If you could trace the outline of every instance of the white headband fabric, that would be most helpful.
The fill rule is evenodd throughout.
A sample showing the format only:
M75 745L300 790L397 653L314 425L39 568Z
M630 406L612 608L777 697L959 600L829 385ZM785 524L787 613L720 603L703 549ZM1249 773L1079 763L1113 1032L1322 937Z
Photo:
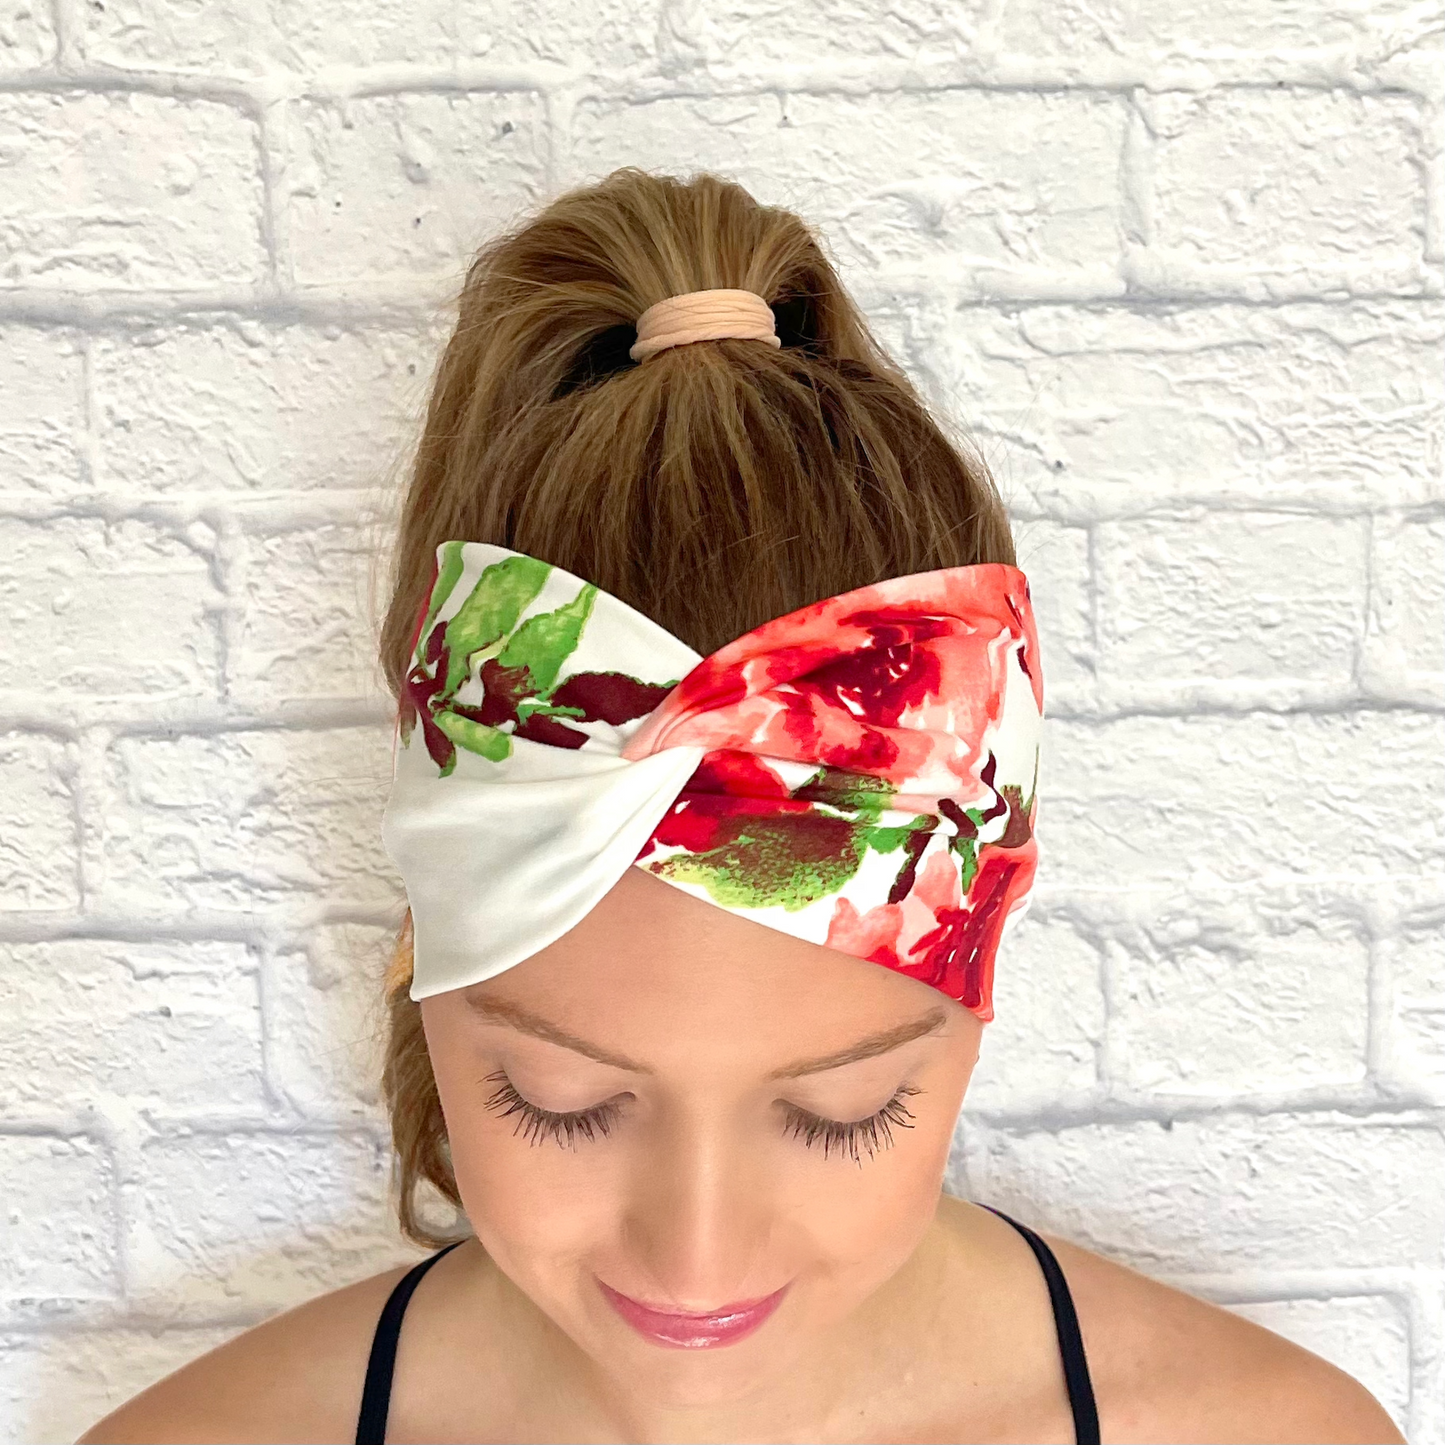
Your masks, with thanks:
M988 1021L997 944L1026 909L1038 859L1034 830L1043 690L1028 581L1018 568L994 562L890 578L771 620L705 658L631 606L554 565L493 544L449 540L438 549L435 580L420 622L402 706L383 840L405 883L414 926L411 997L416 1000L486 980L540 951L578 923L633 865L696 896L792 936L878 962L937 987Z

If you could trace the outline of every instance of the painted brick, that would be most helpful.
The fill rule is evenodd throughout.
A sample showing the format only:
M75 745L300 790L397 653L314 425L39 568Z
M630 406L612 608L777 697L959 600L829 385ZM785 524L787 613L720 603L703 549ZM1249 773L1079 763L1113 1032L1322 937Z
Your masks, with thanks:
M5 967L6 988L0 996L0 1106L11 1117L117 1104L163 1114L249 1111L259 1116L267 1106L262 1084L260 1011L254 958L240 944L203 942L161 944L73 938L57 942L9 945Z
M1391 664L1435 676L1445 673L1445 516L1416 520L1385 516L1374 518L1374 555L1372 573L1372 646L1384 646Z
M1109 1052L1118 1081L1130 1089L1172 1095L1225 1098L1255 1090L1355 1083L1364 1080L1368 1026L1369 943L1356 921L1322 912L1316 897L1291 905L1243 892L1206 908L1182 902L1161 903L1145 924L1112 950L1112 1003Z
M594 0L582 7L568 0L456 0L462 55L496 65L513 65L530 70L556 66L593 76L602 88L613 89L653 78L658 67L658 51L673 55L670 43L675 29L693 24L693 17L668 0Z
M1136 42L1136 16L1139 0L1108 0L1100 5L1081 0L1005 0L1000 9L997 38L1005 51L1040 58L1096 59L1111 52L1115 55L1133 48Z
M18 1317L52 1301L80 1302L114 1298L119 1286L115 1257L114 1170L107 1152L89 1139L46 1135L0 1134L0 1262L0 1306Z
M1393 1026L1395 1040L1396 1066L1408 1079L1433 1091L1436 1096L1445 1102L1445 928L1439 920L1432 920L1383 945L1388 950L1395 991Z
M6 183L0 193L0 286L86 291L177 286L243 284L259 280L264 269L258 137L254 121L231 106L207 99L126 92L0 94L0 153L6 160Z
M577 107L565 152L559 157L561 185L569 186L597 179L626 164L666 172L714 169L747 186L760 201L816 212L826 183L794 166L795 145L788 132L783 99L775 94L748 93L722 96L671 96L654 100L631 97L615 100L584 98Z
M1154 96L1141 106L1155 138L1152 161L1151 238L1205 269L1244 264L1252 270L1290 271L1314 266L1325 272L1352 258L1369 257L1373 265L1412 264L1421 254L1423 197L1414 158L1421 146L1419 103L1410 97L1279 87Z
M1401 798L1438 798L1445 789L1445 716L1397 711L1132 717L1102 722L1046 721L1040 788L1049 801L1039 823L1039 838L1054 851L1056 876L1070 885L1117 886L1148 879L1246 883L1314 874L1339 878L1439 870L1445 834L1438 808L1401 809Z
M279 70L308 71L325 64L364 65L379 63L445 64L452 58L457 42L453 5L446 0L408 0L406 7L382 7L360 0L330 0L316 5L280 0L259 9L240 0L220 0L200 8L180 7L161 0L107 0L103 6L87 5L79 12L78 50L93 64L129 70L184 72L219 75L267 76Z
M1267 70L1299 54L1339 49L1349 54L1370 55L1370 31L1388 33L1419 12L1412 0L1373 0L1367 9L1310 0L1275 0L1264 6L1253 0L1109 0L1101 5L1078 0L1005 0L999 30L1000 44L1021 54L1064 58L1072 61L1114 62L1119 58L1164 59L1205 67L1241 56L1250 58Z
M243 609L228 652L230 693L249 706L263 708L299 698L379 696L384 687L377 660L372 588L384 585L376 566L375 538L371 530L350 526L327 526L313 530L247 538ZM374 601L378 610L385 600L378 592Z
M18 731L0 732L0 911L73 908L79 901L77 825L69 787L70 771L64 746L52 739Z
M70 333L20 325L0 325L0 393L5 403L0 412L0 493L32 491L52 495L58 487L78 484L83 478L80 443L84 419L83 365L80 345Z
M975 1125L965 1133L968 1179L977 1197L1147 1272L1209 1272L1236 1269L1342 1269L1417 1265L1438 1269L1445 1246L1445 1196L1436 1185L1445 1170L1445 1141L1437 1127L1403 1125L1387 1117L1371 1120L1323 1112L1170 1119L1008 1132Z
M1361 1381L1392 1416L1403 1433L1407 1426L1411 1386L1411 1361L1409 1319L1399 1300L1385 1295L1349 1295L1328 1299L1295 1298L1235 1304L1230 1309L1316 1353Z
M275 0L261 12L239 0L221 0L198 10L180 9L161 0L108 0L103 9L91 4L82 13L81 53L93 63L131 70L270 77L280 72L311 73L327 67L409 64L449 70L459 62L576 65L579 47L585 47L592 71L610 76L651 59L657 39L659 4L624 5L618 0L597 0L584 8L563 0L415 0L405 6L379 6L371 0Z
M305 949L281 951L270 963L266 993L268 1060L273 1085L296 1108L318 1119L363 1118L384 1129L387 1123L379 1102L387 1017L381 981L395 934L388 930L358 925L333 925L315 930Z
M841 255L861 266L933 260L987 273L1088 270L1107 275L1118 261L1119 158L1126 119L1115 97L965 90L870 96L851 102L806 94L790 97L787 110L789 133L796 136L798 174L825 176L824 212Z
M602 88L614 89L652 79L658 68L660 50L671 56L670 38L677 26L691 23L670 0L595 0L583 7L570 0L456 0L461 54L472 61L544 72L547 67L564 67L566 72L587 74Z
M54 62L57 46L57 39L50 7L37 0L0 0L0 71L17 71L40 68Z
M209 493L305 492L329 488L371 490L383 483L390 465L404 456L408 427L420 405L439 339L418 330L246 325L161 328L134 338L107 338L97 344L94 365L102 467L107 485L139 497L183 491Z
M1138 0L1137 33L1147 43L1164 47L1181 54L1200 56L1213 51L1304 51L1338 47L1368 54L1372 30L1405 43L1411 32L1411 22L1424 18L1412 0L1372 0L1367 9L1316 0L1280 0L1262 7L1249 0ZM1428 21L1414 33L1428 37L1431 30Z
M1076 1103L1098 1085L1097 1057L1106 1025L1101 952L1065 919L1041 919L1029 914L1005 942L997 957L994 987L995 1017L984 1030L978 1064L966 1097L965 1110L1025 1115L1064 1102Z
M744 0L717 0L705 6L677 5L665 7L661 46L668 71L714 66L751 68L768 65L796 67L801 56L826 63L856 59L870 63L965 55L973 50L989 8L982 0L909 0L891 7L884 21L866 6L841 0L798 0L769 14L766 24L760 24L755 10Z
M154 911L190 908L253 911L326 897L389 905L395 898L394 875L380 842L380 819L390 775L389 740L380 726L309 732L284 730L228 732L202 737L122 737L111 750L108 773L114 796L104 823L105 898L115 906Z
M0 1333L0 1416L8 1422L10 1437L17 1441L74 1441L90 1426L145 1387L219 1345L238 1332L235 1328L135 1329L60 1330L40 1334Z
M142 1308L163 1312L177 1323L200 1323L219 1309L272 1313L417 1256L417 1251L399 1243L387 1217L388 1153L378 1140L357 1134L294 1133L170 1135L149 1142L122 1194L131 1274L129 1297ZM325 1249L317 1249L311 1236L324 1235Z
M174 533L134 519L111 523L96 517L68 516L35 523L0 518L0 604L19 646L0 659L0 690L67 696L67 714L84 717L87 702L112 695L143 695L154 698L219 695L219 647L216 611L223 600L211 581L210 559Z
M1113 677L1161 682L1229 678L1273 680L1283 676L1350 686L1364 626L1368 526L1364 518L1257 513L1229 510L1103 524L1096 533L1099 563L1100 669Z
M287 130L286 199L289 214L290 268L297 284L340 283L364 278L414 281L430 277L450 289L460 283L467 258L484 237L542 198L545 155L540 96L528 91L517 92L382 96L353 99L343 104L299 102Z
M669 98L640 104L587 102L579 108L567 179L595 178L623 163L666 169L684 152L690 167L719 166L754 189L761 199L793 207L828 229L830 243L849 270L934 262L980 274L979 286L1014 272L1112 272L1118 260L1118 164L1126 117L1115 97L957 90L858 96L750 95L720 99Z
M940 388L1008 461L1010 478L1029 485L1045 507L1092 517L1119 505L1204 498L1256 509L1263 498L1299 498L1306 506L1335 494L1364 507L1387 499L1439 501L1445 456L1445 372L1438 363L1445 337L1445 308L1434 302L1365 301L1330 306L1309 302L1269 308L1217 305L1132 311L1122 307L1029 307L1013 316L975 309L960 315L940 309L943 333L931 345Z

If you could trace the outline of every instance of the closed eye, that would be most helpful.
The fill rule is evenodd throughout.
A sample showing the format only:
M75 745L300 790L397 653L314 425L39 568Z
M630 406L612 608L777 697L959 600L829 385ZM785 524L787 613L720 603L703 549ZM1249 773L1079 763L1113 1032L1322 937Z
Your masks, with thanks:
M893 1127L912 1128L914 1116L903 1100L921 1092L920 1088L905 1084L900 1087L889 1101L875 1113L860 1120L844 1122L829 1119L788 1103L782 1104L786 1120L785 1129L790 1137L801 1139L806 1147L822 1147L825 1159L834 1149L861 1165L863 1152L871 1157L881 1150L893 1147Z
M582 1111L559 1112L544 1109L523 1098L502 1070L487 1076L487 1082L497 1082L498 1088L485 1102L485 1106L503 1117L518 1116L514 1133L535 1144L551 1138L565 1147L575 1148L579 1137L589 1142L609 1134L620 1112L618 1100L610 1100Z
M894 1144L893 1128L913 1128L913 1115L903 1100L922 1091L916 1086L905 1084L876 1112L860 1120L837 1121L782 1101L785 1135L810 1148L821 1147L825 1159L833 1152L844 1154L860 1165L865 1154L870 1157ZM609 1136L620 1115L624 1095L580 1111L551 1111L525 1100L503 1070L486 1076L498 1086L484 1105L503 1118L517 1116L514 1133L536 1145L552 1139L562 1147L575 1148L579 1140L591 1143Z

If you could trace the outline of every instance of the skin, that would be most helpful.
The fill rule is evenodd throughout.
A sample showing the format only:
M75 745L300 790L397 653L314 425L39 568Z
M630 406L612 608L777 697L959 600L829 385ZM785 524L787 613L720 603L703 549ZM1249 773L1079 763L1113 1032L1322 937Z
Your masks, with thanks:
M423 1016L463 1201L477 1235L431 1269L413 1296L400 1342L388 1437L391 1441L1068 1441L1073 1437L1047 1289L1026 1242L987 1210L940 1193L953 1125L978 1056L983 1025L931 988L887 969L765 929L633 868L579 925L553 945L491 981L424 1000ZM1386 1414L1363 1387L1329 1363L1240 1318L1048 1235L1074 1292L1106 1441L1401 1441ZM82 1442L351 1439L375 1317L405 1265L291 1309L183 1368L91 1428ZM659 1307L697 1313L787 1288L781 1305L758 1331L718 1349L669 1349L639 1335L608 1303L602 1284ZM799 1120L862 1121L900 1097L909 1114L856 1152L799 1136ZM607 1107L607 1131L561 1141L504 1112L517 1096L555 1114Z

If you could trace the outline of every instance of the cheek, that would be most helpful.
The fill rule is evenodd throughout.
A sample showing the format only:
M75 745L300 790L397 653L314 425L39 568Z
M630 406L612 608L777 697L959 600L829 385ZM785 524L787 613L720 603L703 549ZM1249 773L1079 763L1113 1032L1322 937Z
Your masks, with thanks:
M810 1221L809 1230L818 1253L831 1261L833 1270L856 1280L859 1287L870 1290L897 1269L917 1245L935 1217L956 1114L946 1100L932 1097L930 1107L916 1109L914 1127L894 1130L895 1146L863 1161L861 1167L846 1159L798 1163L792 1169L807 1197L803 1208Z
M912 1102L912 1128L894 1130L894 1147L857 1166L847 1159L792 1166L808 1201L803 1205L814 1249L836 1286L835 1308L857 1304L898 1270L916 1249L935 1220L957 1118L976 1057L976 1050L965 1047L950 1052L914 1078L926 1091Z

